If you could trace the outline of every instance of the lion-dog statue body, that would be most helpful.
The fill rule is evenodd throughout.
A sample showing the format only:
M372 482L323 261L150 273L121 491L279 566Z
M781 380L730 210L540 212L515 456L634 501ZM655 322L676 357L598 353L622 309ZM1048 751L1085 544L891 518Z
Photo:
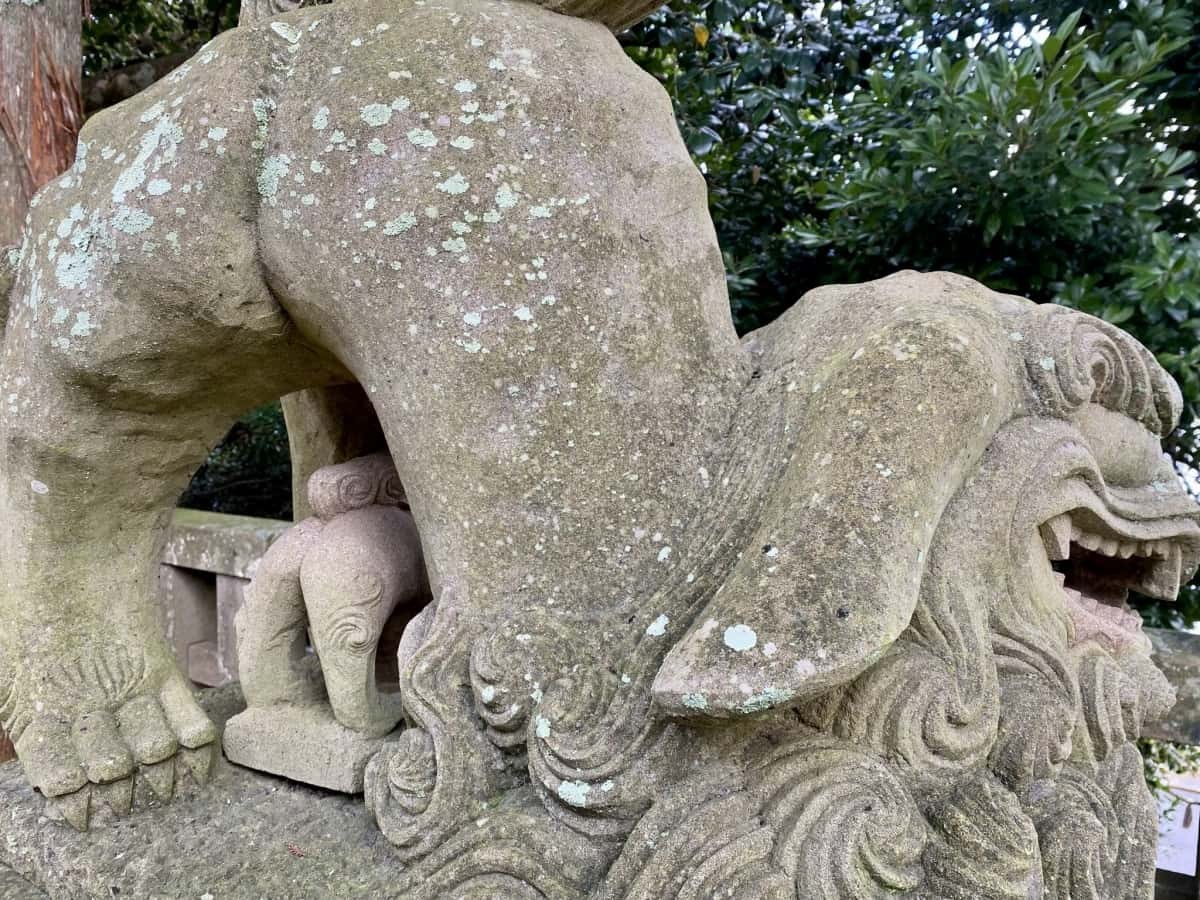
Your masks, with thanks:
M75 166L37 195L14 267L3 367L0 714L31 780L79 828L93 811L167 799L184 771L204 777L217 739L162 640L151 583L164 516L199 461L237 413L290 392L359 383L377 415L419 527L434 600L406 629L399 652L406 731L367 770L366 802L398 854L401 897L1149 898L1156 818L1132 740L1172 699L1124 598L1129 590L1171 597L1200 554L1196 510L1158 447L1180 413L1179 391L1144 349L1117 329L1083 315L994 293L960 276L903 273L867 285L818 288L770 327L736 338L703 182L679 137L665 92L630 62L605 26L512 0L350 0L277 16L219 37L168 78L85 126Z

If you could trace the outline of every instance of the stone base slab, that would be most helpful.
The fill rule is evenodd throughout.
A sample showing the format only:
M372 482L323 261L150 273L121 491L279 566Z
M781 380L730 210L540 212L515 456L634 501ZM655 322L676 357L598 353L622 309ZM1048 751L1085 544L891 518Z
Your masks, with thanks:
M208 786L195 796L180 798L165 808L149 810L79 833L48 818L43 798L31 789L16 762L0 765L0 900L84 900L88 898L180 898L217 900L392 897L403 867L367 811L362 798L331 793L238 767L221 759ZM239 691L227 689L202 692L202 702L219 725L242 708Z
M335 718L328 704L310 706L285 706L249 709L229 720L224 733L224 751L230 762L306 784L350 794L362 794L367 763L384 744L387 738L368 738L341 725Z

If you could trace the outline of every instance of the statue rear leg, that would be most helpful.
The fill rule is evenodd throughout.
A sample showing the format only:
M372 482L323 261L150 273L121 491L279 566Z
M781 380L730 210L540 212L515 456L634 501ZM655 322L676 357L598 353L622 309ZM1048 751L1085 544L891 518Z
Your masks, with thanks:
M7 697L0 691L0 713L32 784L59 804L72 824L85 828L100 799L118 813L128 811L135 796L168 800L181 773L203 781L214 756L216 731L196 703L165 642L153 587L163 527L188 478L237 414L292 390L346 376L325 358L305 348L260 277L246 189L254 174L241 160L211 152L214 133L248 147L255 125L249 101L240 115L202 99L192 103L183 88L167 81L85 130L79 163L42 193L32 213L15 282L0 380L4 398L0 419L0 558L5 572L0 597L0 653L11 672Z

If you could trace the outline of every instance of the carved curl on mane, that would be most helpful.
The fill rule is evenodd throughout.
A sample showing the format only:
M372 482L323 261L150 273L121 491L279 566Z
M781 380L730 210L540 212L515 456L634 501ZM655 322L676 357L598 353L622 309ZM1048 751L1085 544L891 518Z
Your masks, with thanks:
M1025 351L1025 364L1031 383L1030 401L1035 412L1054 418L1065 418L1085 403L1093 402L1134 419L1162 438L1172 433L1183 408L1180 389L1146 349L1125 332L1097 318L1057 306L1044 305L1030 311L1022 321L1020 334Z

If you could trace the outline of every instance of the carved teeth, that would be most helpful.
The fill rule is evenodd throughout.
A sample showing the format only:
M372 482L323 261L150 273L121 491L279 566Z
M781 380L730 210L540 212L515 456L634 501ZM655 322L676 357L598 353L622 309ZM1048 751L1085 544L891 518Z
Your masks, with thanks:
M1164 557L1150 568L1146 576L1137 587L1140 592L1154 598L1165 600L1174 600L1177 596L1180 587L1182 563L1182 554L1179 547L1167 545L1163 548ZM1154 542L1160 546L1165 542Z
M1070 517L1064 514L1055 517L1042 524L1040 532L1048 556L1051 561L1057 561L1069 559L1072 528Z
M1122 542L1119 547L1117 554L1120 558L1127 559L1134 555L1138 549L1138 542Z
M1087 549L1093 551L1099 551L1103 540L1100 536L1074 528L1072 538L1074 542Z

